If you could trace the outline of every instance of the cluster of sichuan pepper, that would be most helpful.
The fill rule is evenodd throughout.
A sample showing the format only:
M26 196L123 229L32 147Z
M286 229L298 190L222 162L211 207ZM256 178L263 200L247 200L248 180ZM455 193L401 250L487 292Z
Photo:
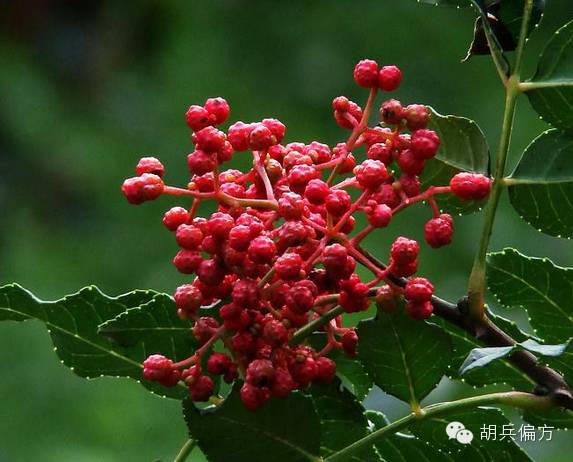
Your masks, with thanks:
M433 185L422 191L419 177L427 161L435 156L441 143L437 134L427 128L430 114L425 106L416 104L405 106L393 98L380 104L379 125L369 126L378 91L393 91L400 85L401 71L393 65L380 68L374 60L362 60L354 69L355 83L371 91L364 109L342 95L333 100L334 120L350 132L347 141L332 147L317 141L283 143L286 126L275 118L253 123L234 122L226 131L217 128L229 118L230 108L224 98L209 98L203 106L191 105L185 116L196 149L186 157L191 179L186 189L164 185L164 167L156 158L142 158L135 169L138 176L126 180L121 189L129 202L136 205L168 193L189 200L188 207L175 207L167 211L162 222L173 233L180 248L172 262L181 273L190 275L190 282L177 288L173 297L180 317L193 322L192 333L200 347L187 359L176 363L161 355L151 355L144 363L144 378L172 387L183 380L194 401L207 401L214 392L213 376L220 375L227 384L242 379L241 397L248 410L258 409L272 397L283 397L314 382L322 383L332 381L337 365L328 356L333 349L340 349L348 356L355 355L359 338L353 328L342 325L342 314L367 310L373 300L385 311L395 310L399 298L404 296L406 313L415 320L431 317L433 286L425 277L411 277L416 273L419 242L400 235L391 246L386 265L368 256L360 242L373 231L390 226L393 216L416 202L428 204L432 218L425 224L425 240L433 249L449 244L453 236L453 217L440 211L434 195L451 193L463 200L481 200L489 194L491 180L481 175L459 172L446 187ZM252 166L247 172L222 167L235 156L247 156ZM202 201L214 201L219 209L207 218L195 215ZM317 350L308 345L308 336L314 332L323 332L327 342ZM362 265L372 273L370 280L360 280L355 266ZM364 213L368 224L362 229L356 229L356 217ZM223 347L226 353L212 351L216 343ZM398 278L410 278L405 285L396 283Z

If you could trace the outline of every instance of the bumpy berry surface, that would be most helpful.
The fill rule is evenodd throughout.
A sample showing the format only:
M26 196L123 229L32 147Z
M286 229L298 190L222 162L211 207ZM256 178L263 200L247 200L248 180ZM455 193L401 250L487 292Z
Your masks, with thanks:
M360 87L368 88L370 95L364 108L342 95L332 101L333 120L348 133L346 141L330 146L315 140L308 143L284 141L287 127L277 119L267 118L257 122L235 122L225 128L232 109L224 98L210 98L202 105L191 105L184 116L194 144L186 161L191 180L182 189L164 184L165 168L155 157L143 157L136 166L136 177L126 179L121 188L128 202L136 205L168 194L180 199L180 205L167 210L162 221L179 247L172 264L189 279L173 292L178 316L190 323L195 345L188 358L178 362L154 353L143 363L143 378L169 387L184 382L193 401L207 401L218 392L216 383L242 381L240 396L246 408L255 412L275 397L284 397L294 390L333 380L337 364L327 355L336 348L352 358L360 346L356 330L345 326L342 314L315 329L327 334L325 344L315 350L307 340L308 324L334 309L348 313L368 310L372 303L390 315L402 308L413 319L422 320L432 316L434 286L425 278L415 277L421 245L394 228L395 216L414 204L427 204L430 216L423 230L428 246L435 248L451 243L454 219L439 211L434 195L452 193L463 200L483 200L491 190L490 178L471 173L456 174L449 184L423 188L419 177L433 163L427 161L440 153L440 137L427 128L431 112L421 104L404 105L393 98L381 103L378 112L374 106L379 91L393 91L400 85L402 74L396 66L380 66L371 59L357 63L352 77ZM375 264L362 250L364 238L384 232L394 243L382 253L374 240L377 257L388 261ZM230 166L236 156L247 157L249 168L242 172ZM209 216L196 216L201 205L212 205ZM358 278L357 267L364 266L373 276ZM366 217L367 226L359 229L357 217ZM380 114L373 124L367 115Z

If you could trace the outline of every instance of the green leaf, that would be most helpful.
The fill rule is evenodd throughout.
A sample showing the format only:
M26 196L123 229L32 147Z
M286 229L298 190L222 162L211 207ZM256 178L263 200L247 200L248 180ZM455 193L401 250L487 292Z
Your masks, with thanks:
M340 384L337 380L327 385L313 385L310 390L321 424L321 455L324 459L369 434L368 422L364 414L364 408L348 390L340 387ZM373 447L366 447L348 457L348 462L379 462L382 461Z
M540 411L538 410L529 410L524 412L522 416L525 421L537 427L546 426L551 426L557 429L573 429L573 411L560 408L553 409Z
M452 352L449 336L439 328L423 321L412 320L402 312L391 314L379 312L376 318L360 322L358 326L358 334L360 339L358 356L367 371L382 390L406 402L417 403L433 390L447 370Z
M378 452L385 462L423 461L440 462L453 462L453 460L449 455L442 452L425 442L413 436L397 433L381 439L375 446ZM367 411L366 416L371 422L376 430L383 428L389 423L382 413L374 411Z
M494 347L476 348L471 350L463 364L460 366L459 374L462 375L470 371L475 368L480 368L485 366L497 359L505 357L514 350L514 346L509 346L505 347Z
M179 361L190 356L196 345L192 335L190 322L181 320L177 315L175 304L171 297L161 293L147 303L123 312L116 317L103 323L99 327L99 333L118 345L126 347L131 347L141 344L145 357L151 354L162 354L175 361Z
M414 435L434 448L449 455L451 460L469 462L499 461L518 462L531 460L521 448L508 437L500 441L499 437L504 425L511 425L499 409L481 407L450 414L444 417L430 417L412 425L410 429ZM460 444L455 437L450 439L446 431L446 426L452 422L459 422L474 435L470 444ZM496 428L497 440L492 439L486 440L486 433L482 434L483 428Z
M515 42L517 43L520 34L524 10L524 0L503 0L498 3L498 7L495 9L495 13L499 21L504 25L514 38ZM533 0L532 12L529 23L528 31L527 36L538 26L542 19L545 6L545 0Z
M559 237L573 238L573 180L573 134L555 130L551 130L544 133L534 140L526 149L515 170L508 181L510 202L522 219L537 229L547 234Z
M532 339L529 339L523 342L517 343L513 346L495 347L476 348L472 349L461 366L459 373L462 375L477 368L483 368L498 359L505 358L517 350L524 349L543 356L554 357L560 356L564 354L570 342L557 345L543 345Z
M135 304L149 301L157 293L152 291L139 291L113 298L105 295L93 286L87 287L74 294L53 302L40 300L18 285L10 284L0 288L0 320L24 321L34 319L41 321L45 324L49 332L57 354L61 361L78 375L85 378L94 378L102 376L129 377L139 381L142 373L142 363L145 358L145 353L141 346L126 347L115 344L98 334L98 325L117 316ZM181 397L184 390L181 386L179 390L161 388L147 382L142 383L157 394Z
M522 307L526 309L530 323L536 335L549 343L562 343L569 339L573 330L573 270L556 266L549 259L534 258L525 256L513 249L503 249L503 251L489 254L487 260L487 279L489 288L499 302L507 308L514 307Z
M448 322L438 318L432 318L432 323L438 325L450 335L453 347L453 354L450 360L447 374L450 378L462 381L477 387L505 383L518 390L529 390L536 384L527 375L507 361L499 361L491 364L486 368L476 368L462 377L459 375L459 370L465 359L472 349L483 346L472 335ZM524 333L519 330L515 323L488 311L488 318L517 341L522 341L528 338Z
M540 57L536 74L526 86L531 104L538 113L545 121L558 128L568 130L573 129L573 20L557 31L549 42Z
M462 171L467 171L488 174L489 168L489 149L484 134L475 122L467 118L450 115L445 116L440 114L430 107L432 114L430 120L429 127L439 135L441 140L440 148L435 158L429 160L421 178L423 187L427 187L431 185L448 185L451 177ZM462 201L451 194L435 196L440 208L450 213L472 213L478 210L484 202L468 201Z
M320 437L321 435L320 422L311 398L298 392L292 393L285 399L271 399L266 406L256 412L247 411L240 399L237 386L220 407L209 407L203 411L198 410L190 400L183 401L183 410L191 438L196 439L200 448L210 462L248 462L268 460L279 462L319 462Z

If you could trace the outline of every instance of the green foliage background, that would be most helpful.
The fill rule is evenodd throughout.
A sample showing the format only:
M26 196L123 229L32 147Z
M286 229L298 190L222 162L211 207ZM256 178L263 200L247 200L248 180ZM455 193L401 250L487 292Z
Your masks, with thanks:
M93 283L112 296L138 287L170 292L183 280L169 262L177 246L161 224L162 212L178 201L163 200L137 208L128 206L119 193L119 186L142 155L155 155L165 161L168 183L186 184L185 157L191 146L182 115L188 105L218 94L229 99L233 120L256 120L273 115L288 124L287 140L338 142L346 136L331 120L330 100L341 93L362 102L366 95L352 83L354 62L365 57L399 65L406 76L396 96L405 103L421 102L432 106L441 113L462 115L476 120L495 148L500 124L503 92L491 62L482 56L460 64L472 35L473 11L436 8L407 0L299 0L287 2L246 0L132 1L91 0L83 3L29 0L8 2L0 18L0 179L0 284L15 280L45 299L56 298ZM78 462L171 459L186 437L179 403L159 398L123 379L98 379L87 383L59 364L41 324L0 324L1 377L0 382L0 461ZM479 215L458 218L454 245L438 251L423 250L420 273L431 278L442 296L454 299L462 296L475 245ZM514 246L530 256L548 256L561 265L573 264L573 248L570 242L540 234L521 221L504 198L491 248ZM571 0L549 0L542 28L534 33L528 51L529 74L544 42L557 27L573 17ZM420 208L395 221L388 232L367 242L372 249L384 249L398 233L419 238L428 211ZM515 161L532 138L547 128L523 99L520 106L511 159ZM526 449L541 461L565 461L573 448L571 436L555 434L554 442L531 444ZM374 391L366 404L396 418L406 409L390 397ZM430 401L445 397L441 391L430 396ZM237 155L236 166L247 160ZM461 390L448 388L452 397ZM191 460L203 460L196 451Z

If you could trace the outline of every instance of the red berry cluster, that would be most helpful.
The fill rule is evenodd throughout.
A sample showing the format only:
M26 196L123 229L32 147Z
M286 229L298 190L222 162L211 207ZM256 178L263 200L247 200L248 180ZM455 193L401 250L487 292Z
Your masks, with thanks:
M380 104L380 125L368 126L378 90L391 91L399 86L402 74L396 66L379 67L375 61L365 59L357 64L353 74L357 85L371 89L365 108L342 96L333 100L334 120L342 127L351 131L347 141L332 147L317 141L282 143L287 127L275 118L253 123L235 122L226 131L216 128L227 121L231 110L224 98L209 98L203 106L192 105L185 114L195 148L187 159L191 180L185 189L163 184L164 166L155 158L142 158L136 169L137 176L124 181L122 191L130 203L139 204L165 194L192 198L190 208L174 207L167 211L162 222L174 235L180 249L172 261L179 272L195 276L191 282L177 288L174 295L179 317L193 321L192 333L200 346L191 357L176 363L160 355L152 355L144 362L144 378L172 387L182 380L188 387L191 399L206 402L214 392L213 376L220 376L228 383L242 379L241 397L247 409L256 410L273 397L282 397L313 382L327 383L335 376L336 364L327 356L334 348L355 356L359 338L353 328L343 326L341 314L367 310L372 300L384 311L396 311L399 297L406 298L405 312L414 319L427 319L432 313L433 286L426 278L410 278L404 288L395 284L396 277L411 277L417 272L419 243L401 235L392 244L387 265L373 263L363 252L360 242L376 229L388 227L395 215L414 203L426 202L433 216L425 225L425 239L432 248L444 246L452 241L453 217L440 212L434 195L451 193L464 200L484 199L490 191L490 180L482 175L461 173L453 177L449 186L431 186L422 191L419 175L440 147L440 137L427 127L431 115L425 106L414 104L405 107L394 98ZM234 169L221 170L221 166L232 159L235 153L252 156L252 168L245 172ZM318 352L306 342L307 335L316 331L325 333L326 343ZM195 216L199 205L208 200L214 201L219 209L207 218ZM364 266L374 275L369 281L362 281L355 272L357 264ZM355 230L357 214L364 213L369 224L361 230ZM217 341L226 348L227 353L212 352ZM205 306L217 315L204 316ZM362 161L356 158L363 151Z

